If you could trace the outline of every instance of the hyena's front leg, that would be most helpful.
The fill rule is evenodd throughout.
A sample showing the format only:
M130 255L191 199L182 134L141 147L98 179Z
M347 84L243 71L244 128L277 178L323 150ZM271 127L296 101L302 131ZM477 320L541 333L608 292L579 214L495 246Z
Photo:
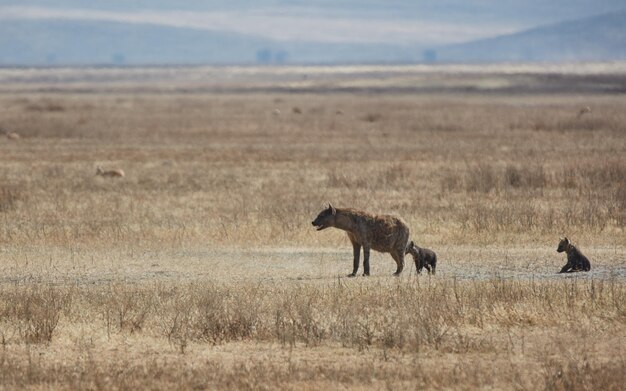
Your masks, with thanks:
M347 276L349 277L355 277L359 267L360 259L360 254L361 246L358 242L352 241L353 249L353 257L354 255L353 262L353 271L352 273Z
M370 248L371 247L363 245L364 261L364 271L363 275L365 276L369 276L370 274L370 267L369 262L370 252Z
M420 274L422 269L422 267L419 256L415 257L414 255L414 261L416 269L417 274Z
M429 267L428 266L425 260L425 259L424 255L420 252L418 255L418 262L419 264L418 269L418 274L421 274L422 270L426 267L429 272L431 270L427 268Z
M572 266L570 262L568 260L568 263L563 267L559 273L571 272L569 271L571 270L569 270Z

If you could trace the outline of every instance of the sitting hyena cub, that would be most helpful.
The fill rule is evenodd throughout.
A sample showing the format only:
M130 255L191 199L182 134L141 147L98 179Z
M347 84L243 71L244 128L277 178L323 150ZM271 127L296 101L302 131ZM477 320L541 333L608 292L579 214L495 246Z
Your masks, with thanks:
M416 268L418 274L421 273L422 269L426 268L429 273L435 274L436 269L437 257L434 251L425 248L421 248L415 245L415 244L412 240L408 245L406 249L406 254L411 254L414 260Z
M572 272L584 271L588 271L591 269L590 262L576 247L571 244L567 238L565 238L560 240L557 250L558 253L566 252L567 256L567 264L563 267L559 273Z

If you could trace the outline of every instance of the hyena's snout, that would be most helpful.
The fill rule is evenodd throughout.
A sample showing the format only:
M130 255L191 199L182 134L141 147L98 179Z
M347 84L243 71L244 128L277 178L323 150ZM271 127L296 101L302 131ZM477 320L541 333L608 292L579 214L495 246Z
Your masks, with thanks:
M329 227L333 226L336 216L336 209L329 204L329 207L318 214L318 215L312 223L313 226L319 231Z
M328 226L325 221L320 221L320 219L317 219L313 221L312 224L318 231L323 229L328 228Z

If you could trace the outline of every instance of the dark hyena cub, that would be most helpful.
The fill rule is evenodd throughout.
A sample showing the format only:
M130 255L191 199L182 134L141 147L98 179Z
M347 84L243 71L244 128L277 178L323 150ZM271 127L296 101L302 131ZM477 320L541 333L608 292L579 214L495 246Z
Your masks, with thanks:
M426 268L429 273L435 274L436 269L437 257L434 251L425 248L421 248L415 245L412 240L408 245L406 250L406 254L411 254L414 260L416 268L418 274L421 273L422 269Z
M589 271L591 267L590 262L575 246L571 244L567 238L565 238L560 240L557 250L558 253L566 252L567 256L567 264L563 267L559 273L572 272L585 271Z

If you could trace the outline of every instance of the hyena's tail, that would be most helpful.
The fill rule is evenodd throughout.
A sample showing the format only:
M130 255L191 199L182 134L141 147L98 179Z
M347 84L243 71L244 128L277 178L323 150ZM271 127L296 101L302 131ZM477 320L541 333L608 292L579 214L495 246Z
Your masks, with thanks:
M410 251L414 245L414 243L411 239L410 241L408 241L405 247L404 252L405 255L410 253Z

